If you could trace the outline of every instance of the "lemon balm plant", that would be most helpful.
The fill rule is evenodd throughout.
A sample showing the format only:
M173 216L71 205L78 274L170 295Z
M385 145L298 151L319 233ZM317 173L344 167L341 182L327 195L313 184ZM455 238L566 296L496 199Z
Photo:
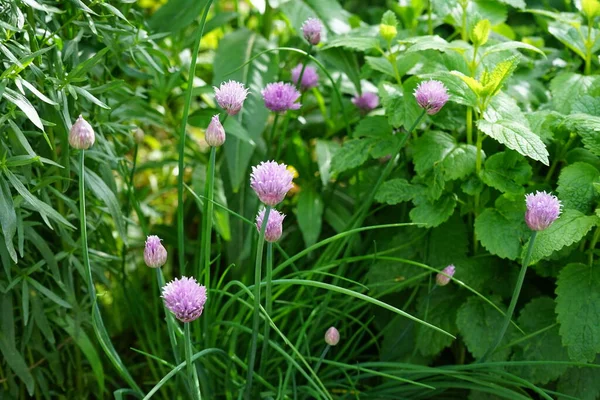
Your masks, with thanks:
M594 0L577 1L462 0L415 2L332 0L264 1L79 1L20 0L0 3L0 261L0 396L8 398L322 399L369 398L560 398L595 399L600 395L598 237L600 98L597 57L600 2Z

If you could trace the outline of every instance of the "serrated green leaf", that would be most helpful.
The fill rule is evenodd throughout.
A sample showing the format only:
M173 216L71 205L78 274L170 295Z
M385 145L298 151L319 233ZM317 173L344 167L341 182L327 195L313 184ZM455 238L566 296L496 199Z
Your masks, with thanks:
M497 0L501 3L503 3L519 9L524 9L526 8L526 4L524 0Z
M586 48L583 37L577 29L562 21L551 21L548 25L548 32L581 57L585 59L586 55Z
M486 19L481 19L483 20L478 21L474 27L471 32L471 39L472 43L476 46L483 46L487 42L491 30L491 26L490 21Z
M509 50L525 49L528 50L533 51L546 57L545 53L541 50L534 46L526 43L515 41L509 41L489 46L484 50L483 57L499 52Z
M577 263L568 265L560 272L557 282L556 295L556 309L563 344L567 347L569 356L573 361L582 362L590 362L596 358L596 354L600 352L600 271L597 266L591 266Z
M402 126L405 121L405 105L404 92L402 87L390 83L384 82L379 85L379 95L381 99L391 126L395 128Z
M434 202L433 203L426 199L427 198L420 197L414 200L415 206L409 213L412 222L416 223L423 224L427 227L434 227L441 224L450 218L453 213L456 206L456 201L453 195L444 195Z
M420 186L413 185L404 179L398 178L396 179L392 179L383 183L375 195L375 200L381 203L396 204L414 199L422 190Z
M600 117L600 98L587 95L583 95L573 104L571 109L572 113L577 114L586 114L591 115L596 117Z
M435 167L440 168L445 180L451 180L460 179L468 175L474 171L476 155L476 147L471 145L462 144L458 144L452 136L446 133L437 131L428 131L414 142L413 149L414 151L413 156L416 172L420 175L424 175Z
M488 158L485 163L485 167L481 174L481 179L485 184L505 193L524 193L523 185L528 182L532 175L532 168L524 157L513 151L505 151L493 155Z
M558 382L558 391L566 395L572 396L580 400L597 400L600 395L600 368L578 367L571 367L561 376ZM597 366L600 362L600 360L597 356L595 363Z
M460 264L466 257L469 245L469 240L467 230L467 225L460 216L456 212L449 220L435 228L431 229L428 239L427 252L426 258L429 264L435 267L444 267L450 264Z
M486 249L491 253L503 258L514 260L518 258L521 252L521 239L522 223L506 216L496 209L486 209L475 219L475 233L477 238Z
M505 120L501 120L490 122L482 119L477 122L478 128L483 132L509 148L535 160L540 161L546 165L549 165L548 154L546 147L539 137L532 132L529 128L522 124L517 122Z
M353 133L353 137L357 138L364 137L382 137L391 136L392 132L392 127L388 124L388 119L384 116L377 115L379 116L373 116L367 117L361 120L357 125Z
M555 304L554 300L548 297L540 297L534 299L525 306L521 312L517 324L528 334L539 333L524 341L519 343L511 360L520 361L569 361L566 348L562 346L558 325L556 321ZM536 364L527 366L511 368L511 372L524 379L535 384L545 384L556 379L567 370L569 365L549 363L547 364Z
M456 70L451 72L440 72L423 75L423 78L429 78L441 81L447 88L450 96L450 100L456 103L476 108L478 100L478 96L474 90L472 90L462 78L465 75Z
M374 37L355 36L347 35L336 37L329 41L327 43L323 48L323 50L329 49L331 48L342 47L346 49L363 52L366 52L375 48L378 47L379 43L378 39Z
M444 39L439 36L435 35L436 36L419 36L399 41L402 43L410 44L410 47L406 50L408 53L429 50L436 50L442 52L455 51L462 52L466 49L463 44L453 43L449 43Z
M365 138L361 139L356 139L345 142L340 150L335 153L331 160L331 173L334 175L338 175L345 171L359 166L366 162L369 157L369 153L375 142L373 138Z
M496 95L500 90L505 82L517 68L519 61L519 56L515 55L497 64L491 72L483 75L480 82L485 86L481 94L492 96Z
M504 92L500 92L492 98L483 114L485 121L494 122L501 120L506 120L518 122L528 127L529 127L528 123L516 100Z
M579 241L595 226L600 222L600 218L596 216L587 216L576 210L566 209L554 223L548 228L538 233L531 257L530 264L534 264L540 260L563 248ZM526 242L522 256L524 256L525 249L529 246Z
M584 76L576 73L566 72L558 75L550 82L550 89L552 96L552 103L555 110L566 115L570 114L572 107L580 97L584 96L597 78L592 76Z
M592 205L597 201L598 194L594 188L594 183L600 183L600 173L596 168L589 164L581 162L577 162L562 169L558 181L557 192L564 208L577 210L587 215L591 210Z
M460 333L463 338L469 352L477 359L481 358L492 345L495 340L494 333L498 331L503 323L504 317L488 304L487 304L478 297L472 296L462 305L458 311L457 318L457 325ZM514 333L514 328L510 325L498 349L492 354L488 360L493 361L504 361L510 356L510 349L501 347L509 342ZM489 299L499 306L501 302L498 297L494 296Z

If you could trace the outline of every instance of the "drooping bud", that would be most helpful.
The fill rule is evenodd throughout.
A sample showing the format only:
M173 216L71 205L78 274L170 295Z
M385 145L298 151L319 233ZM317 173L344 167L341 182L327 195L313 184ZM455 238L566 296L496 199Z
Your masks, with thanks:
M214 147L218 147L222 145L225 141L226 135L225 137L225 132L224 128L219 119L219 114L213 116L209 125L205 133L205 139L209 146Z
M557 197L548 193L536 191L536 194L531 193L526 195L526 204L527 210L525 216L525 220L529 228L535 231L542 231L549 227L560 215L562 206Z
M272 243L278 241L282 234L283 222L285 215L281 213L274 209L272 209L269 214L267 223L264 235L265 235L265 240ZM259 212L256 217L256 226L259 233L260 233L264 219L265 214L265 210L263 207Z
M72 147L76 149L83 150L90 148L94 144L95 140L95 134L91 125L80 115L76 121L72 126L69 133L69 142Z
M443 269L440 273L437 274L436 278L436 282L438 286L444 286L448 284L453 276L455 272L455 266L451 264Z
M307 41L313 45L319 44L321 40L321 32L323 27L321 21L315 18L309 18L303 23L302 28L303 33L304 37Z
M161 239L157 235L152 235L147 237L145 244L144 255L144 260L147 266L153 268L158 268L162 266L166 263L167 257L167 252L165 248L161 243Z
M141 128L137 127L136 127L133 132L133 134L134 140L136 144L142 144L144 140L145 133L144 132Z
M420 107L424 109L429 115L433 115L440 111L449 98L446 88L442 82L435 80L431 80L429 81L421 82L415 90L414 95Z
M330 346L335 346L339 343L340 337L339 331L334 327L332 326L326 331L325 336L325 342Z

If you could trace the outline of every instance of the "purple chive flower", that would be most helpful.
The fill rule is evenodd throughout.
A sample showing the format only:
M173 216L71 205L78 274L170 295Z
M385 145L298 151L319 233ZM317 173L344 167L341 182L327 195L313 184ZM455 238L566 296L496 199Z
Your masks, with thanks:
M230 115L235 115L240 111L248 94L248 89L246 89L243 83L242 83L231 80L223 83L218 87L214 87L215 97L220 107L222 107Z
M300 96L300 94L294 86L288 83L278 82L268 84L262 91L262 95L265 102L265 106L272 111L277 112L284 112L288 110L296 110L300 108L301 104L296 102Z
M304 37L307 41L313 45L319 44L321 40L321 33L323 26L320 20L315 18L309 18L303 23L302 28L303 33Z
M219 119L219 114L213 116L205 133L205 139L209 146L214 147L218 147L222 145L225 141L225 131Z
M167 308L182 322L190 322L198 318L202 313L207 298L206 287L198 284L195 278L183 277L179 279L175 279L164 286L162 290L162 297Z
M262 162L257 166L252 166L251 181L251 186L263 204L273 207L282 201L287 193L293 186L292 182L293 178L293 174L287 168L286 164L279 164L273 160L266 162Z
M265 231L265 240L269 242L275 242L279 240L282 234L282 226L285 215L281 213L274 209L272 209L269 214L269 215ZM259 211L256 217L256 226L259 233L260 233L262 226L264 218L265 212L264 208Z
M531 193L526 195L526 204L527 210L525 216L525 220L529 228L535 231L542 231L549 227L560 215L562 206L557 197L548 193L536 191L536 194Z
M455 272L455 266L451 264L443 269L441 272L437 274L436 278L436 282L438 286L443 286L447 285L450 281Z
M71 146L76 149L83 150L87 149L93 145L95 141L95 134L93 129L91 125L80 115L76 121L72 126L69 132L68 140Z
M311 66L306 66L302 75L301 85L300 86L301 90L305 91L313 88L318 85L318 75L315 68ZM297 87L300 76L302 72L303 64L299 63L296 67L292 69L291 73L292 81Z
M339 331L334 327L332 326L326 331L325 336L325 342L330 346L335 346L339 343L340 337Z
M368 112L376 108L379 104L379 98L377 94L370 92L366 92L358 96L356 96L352 99L352 103L363 112Z
M445 104L449 98L446 87L440 81L434 80L428 80L420 83L414 91L414 95L420 107L424 109L429 115L433 115L440 111L440 110Z
M166 263L167 257L167 252L165 248L161 243L161 239L157 235L152 235L147 237L145 244L144 255L144 260L147 266L153 268L158 268L162 266Z

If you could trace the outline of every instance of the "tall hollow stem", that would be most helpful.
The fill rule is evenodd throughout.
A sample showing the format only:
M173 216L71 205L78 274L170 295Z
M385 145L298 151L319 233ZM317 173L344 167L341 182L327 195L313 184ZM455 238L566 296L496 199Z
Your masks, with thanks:
M205 190L205 195L203 215L204 221L203 225L204 229L202 237L202 257L204 261L203 266L204 284L207 288L211 288L211 244L212 222L214 191L214 183L216 156L216 147L211 147L210 154L209 164L206 171ZM209 335L207 329L210 325L209 316L210 313L206 313L204 320L204 334L208 339Z
M272 317L272 290L273 268L273 244L269 242L267 243L266 266L266 276L265 295L266 301L265 310L268 316ZM261 375L262 377L264 369L266 366L268 358L270 327L269 323L265 323L263 339L263 347L260 367Z
M184 324L184 336L186 368L189 386L192 387L192 395L194 400L201 400L202 397L201 394L197 372L192 361L192 346L190 328L190 322Z

